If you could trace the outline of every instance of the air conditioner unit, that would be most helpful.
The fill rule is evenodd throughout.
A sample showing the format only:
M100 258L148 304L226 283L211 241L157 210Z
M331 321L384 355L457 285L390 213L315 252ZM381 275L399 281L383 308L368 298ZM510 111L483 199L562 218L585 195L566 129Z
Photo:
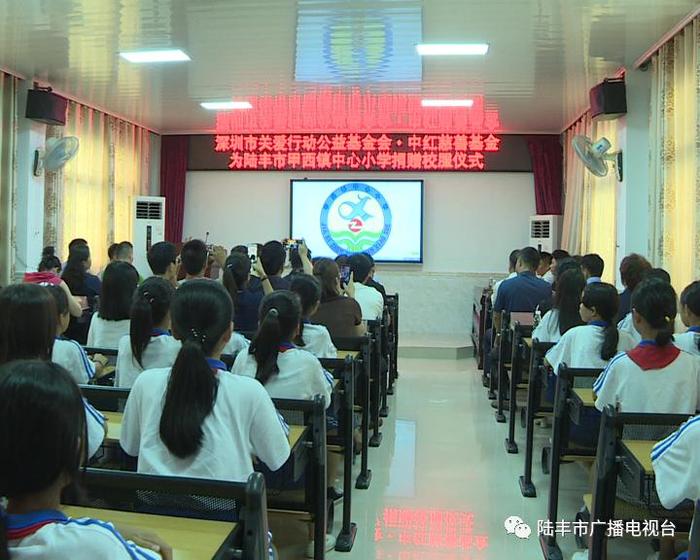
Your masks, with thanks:
M153 275L147 260L147 253L153 244L165 240L165 197L138 196L135 200L133 227L134 265L143 279Z
M540 251L545 251L550 253L554 250L559 248L559 238L561 215L536 215L530 217L530 226L529 245L536 248Z

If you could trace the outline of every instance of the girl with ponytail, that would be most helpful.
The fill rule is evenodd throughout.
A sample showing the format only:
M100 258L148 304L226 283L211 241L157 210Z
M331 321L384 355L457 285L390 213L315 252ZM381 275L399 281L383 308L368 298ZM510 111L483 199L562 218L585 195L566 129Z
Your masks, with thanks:
M686 333L674 335L674 343L681 349L692 354L700 355L700 281L695 281L684 289L680 296L681 312L681 317L684 324L688 329Z
M299 332L295 340L295 344L320 359L325 358L333 359L337 357L337 350L333 344L329 332L325 326L312 323L309 318L319 309L321 294L321 284L313 275L298 273L292 280L291 289L299 298L302 310L302 318L299 328Z
M244 331L256 331L258 324L258 310L263 296L274 291L262 267L260 260L255 257L254 264L255 277L251 277L251 259L246 253L233 252L226 260L223 272L223 284L229 293L234 305L234 322L237 329Z
M146 369L169 367L173 365L181 347L180 343L171 336L170 304L175 292L171 284L162 278L153 276L147 279L137 288L133 298L130 314L130 334L122 337L119 344L116 368L115 387L131 387L139 374Z
M260 325L255 339L251 344L247 352L241 352L237 357L231 372L257 379L267 390L272 397L311 400L318 394L322 395L327 408L331 404L332 376L324 371L319 361L313 354L297 347L293 342L299 333L302 310L298 296L291 291L279 290L265 296L261 304L259 317Z
M585 278L579 268L567 270L559 275L556 283L552 309L546 312L541 321L533 332L533 338L537 338L541 342L558 342L565 333L572 328L583 324L579 312L579 307L581 299L581 294L586 284Z
M547 352L546 359L556 374L561 363L574 368L604 368L616 354L633 348L635 344L629 335L619 332L615 322L619 305L619 296L615 286L600 282L588 284L583 292L579 309L580 317L585 324L571 329L564 334L559 342Z
M594 384L594 390L597 395L596 407L601 411L606 404L619 405L622 412L639 413L659 413L694 414L700 407L700 357L679 350L673 343L674 322L677 314L676 293L670 284L654 277L641 281L632 294L632 314L635 327L642 337L642 341L633 349L612 359L608 366Z
M120 443L126 453L138 457L138 471L142 473L197 477L244 482L253 471L252 457L256 456L272 470L278 470L289 457L290 449L286 435L269 395L257 381L240 376L230 375L219 358L231 335L233 306L229 295L221 284L207 280L192 280L183 284L174 295L170 307L173 335L183 344L172 368L150 369L139 374L134 383L124 411Z
M71 558L108 558L114 560L127 560L138 558L145 560L169 560L173 557L170 547L154 535L145 535L133 530L118 530L111 524L90 518L72 519L61 511L61 492L76 479L86 460L86 415L80 391L66 370L54 363L34 360L13 362L0 367L0 458L0 496L7 498L7 514L0 509L0 559L18 560L40 558L64 559Z

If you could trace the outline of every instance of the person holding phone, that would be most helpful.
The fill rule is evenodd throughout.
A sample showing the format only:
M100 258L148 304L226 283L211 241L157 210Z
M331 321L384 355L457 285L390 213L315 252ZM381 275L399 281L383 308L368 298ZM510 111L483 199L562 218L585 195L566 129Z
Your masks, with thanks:
M362 309L354 298L355 292L355 284L351 273L347 286L343 289L341 285L339 268L335 261L327 258L322 258L315 262L313 269L314 276L319 280L321 287L321 302L316 312L309 318L311 322L323 325L327 328L332 337L344 337L361 336L367 330L362 318Z

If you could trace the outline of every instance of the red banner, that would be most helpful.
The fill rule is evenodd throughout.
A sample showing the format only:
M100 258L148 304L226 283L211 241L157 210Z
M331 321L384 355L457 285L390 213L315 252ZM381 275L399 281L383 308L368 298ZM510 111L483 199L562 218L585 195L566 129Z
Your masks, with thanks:
M377 171L484 171L488 169L488 155L499 151L502 138L493 134L382 134L339 133L335 134L239 134L215 136L215 151L230 153L229 169L234 170Z

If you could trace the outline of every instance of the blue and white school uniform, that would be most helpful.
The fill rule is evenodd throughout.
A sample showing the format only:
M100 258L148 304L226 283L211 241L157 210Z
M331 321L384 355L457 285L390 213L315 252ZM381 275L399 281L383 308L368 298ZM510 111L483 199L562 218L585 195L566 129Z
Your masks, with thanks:
M98 411L83 398L87 427L88 449L88 457L90 458L94 456L100 448L105 438L105 428L106 418Z
M131 346L130 336L125 336L120 340L116 365L115 387L132 387L137 376L144 370L170 367L174 364L181 347L181 343L172 337L169 332L162 329L154 329L149 342L142 353L142 360L143 368L134 358Z
M558 342L561 338L559 322L559 309L552 309L547 311L537 326L533 331L532 338L541 342L554 343Z
M700 407L700 357L682 351L672 344L659 346L653 341L643 340L638 346L628 352L619 354L613 358L594 384L594 391L597 396L595 407L601 412L606 405L619 406L621 412L641 413L694 414Z
M633 316L630 311L618 324L618 330L622 333L626 333L629 337L635 341L635 344L639 344L642 340L641 336L635 327L633 321Z
M73 379L79 384L87 384L95 376L95 367L80 344L73 340L57 337L54 343L52 354L52 362L60 365L68 371Z
M329 331L324 325L316 324L304 321L303 332L302 338L304 343L303 349L309 352L320 359L333 359L337 358L337 350L332 341Z
M6 518L9 555L14 560L94 560L161 560L160 555L124 539L117 531L111 523L89 518L74 519L57 510L44 510L23 514L8 514Z
M672 509L686 499L697 501L700 497L700 457L697 452L700 447L700 416L696 416L685 423L675 432L654 446L651 457L655 475L656 487L661 504L667 509Z
M333 378L330 373L325 371L316 357L308 351L298 348L292 344L287 343L280 346L277 362L279 373L272 376L264 387L272 398L279 398L311 400L319 393L323 398L326 408L330 407L333 384ZM240 352L237 357L232 368L231 373L255 379L257 368L257 363L254 355L248 352Z
M605 322L599 321L594 321L588 324L575 327L567 331L561 338L558 343L547 352L546 359L556 374L560 365L565 363L568 367L577 368L604 369L608 363L607 359L603 360L601 356L601 349L604 339ZM635 342L625 333L619 333L618 352L623 352L630 350L636 346Z
M117 350L122 337L129 334L130 330L130 319L115 321L102 319L97 312L92 316L87 339L87 346L89 347L110 349Z
M700 350L698 343L700 340L700 327L690 327L687 332L674 335L674 344L682 350L694 355L700 355Z
M256 380L230 374L220 360L208 359L210 366L217 376L218 390L212 411L204 420L202 426L203 437L200 449L193 455L184 459L178 458L167 449L160 436L160 422L171 370L167 368L146 370L136 377L123 414L120 443L124 451L131 456L138 456L138 473L192 477L245 482L253 471L252 457L257 457L273 471L279 469L290 456L289 442L283 425L267 392Z
M250 341L238 332L234 331L230 339L225 346L222 352L223 354L236 355L249 347Z

